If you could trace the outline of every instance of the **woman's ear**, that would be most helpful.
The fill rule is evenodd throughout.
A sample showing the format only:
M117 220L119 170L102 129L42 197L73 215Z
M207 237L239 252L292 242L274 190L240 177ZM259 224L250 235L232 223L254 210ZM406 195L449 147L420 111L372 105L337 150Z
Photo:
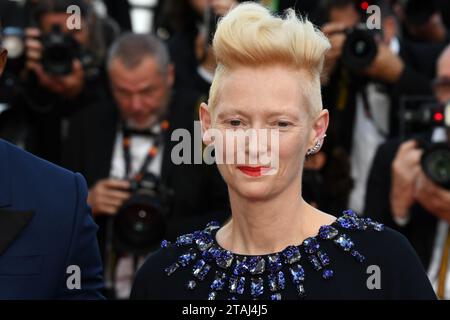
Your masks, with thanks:
M318 140L322 143L325 137L329 122L329 114L328 110L324 109L323 109L314 121L311 132L308 148L310 149L317 145Z
M212 120L211 118L211 114L207 104L205 103L201 103L199 112L200 122L201 120L202 135L202 139L204 144L206 145L210 145L213 141L212 142L211 127Z

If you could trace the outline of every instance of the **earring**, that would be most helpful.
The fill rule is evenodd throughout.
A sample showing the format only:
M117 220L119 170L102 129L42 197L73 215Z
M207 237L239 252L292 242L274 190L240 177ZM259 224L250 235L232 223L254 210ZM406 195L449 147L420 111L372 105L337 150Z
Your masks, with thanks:
M311 156L315 154L319 151L326 136L326 133L322 138L318 140L313 148L308 149L306 156Z

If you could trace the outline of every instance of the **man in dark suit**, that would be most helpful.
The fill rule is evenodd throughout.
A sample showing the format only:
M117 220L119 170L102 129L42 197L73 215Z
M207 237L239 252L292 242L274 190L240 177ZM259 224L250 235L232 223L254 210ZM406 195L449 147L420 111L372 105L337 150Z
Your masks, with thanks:
M72 173L33 156L0 139L0 299L102 299L100 291L103 287L101 261L96 238L97 227L92 218L90 210L86 203L87 192L85 182L81 175ZM0 48L0 75L6 62L6 50Z
M116 214L117 210L130 195L128 180L136 174L148 150L140 147L146 144L151 145L155 135L152 131L159 130L159 119L164 118L168 120L169 128L163 134L161 157L157 156L152 160L147 169L161 178L162 184L173 191L174 196L169 216L175 219L169 223L167 237L173 238L182 232L197 227L211 219L209 213L227 208L228 198L226 187L215 166L210 166L195 164L175 164L171 157L172 148L179 143L171 140L172 132L177 129L185 129L194 137L194 123L199 96L188 91L172 90L173 78L173 67L169 62L165 46L153 36L128 33L119 38L110 51L108 69L113 97L110 101L91 106L72 121L64 154L65 165L72 170L81 172L86 178L90 191L88 201L91 205L95 216ZM124 131L131 133L131 172L127 175L124 169L124 157L121 144ZM159 163L153 171L152 162ZM210 196L211 201L206 200ZM223 219L223 215L218 216Z
M211 220L224 221L228 215L228 197L226 187L215 166L208 166L204 164L175 164L172 158L172 151L179 142L170 139L175 129L184 129L194 138L194 122L195 106L199 104L199 97L191 93L172 89L174 72L169 60L168 52L163 43L153 36L128 33L120 37L112 47L109 54L108 69L113 97L111 101L91 106L77 116L70 126L68 137L63 158L66 167L82 173L86 178L90 188L88 201L100 226L99 241L106 260L111 255L109 239L114 238L114 228L112 234L107 226L111 225L112 217L116 217L124 203L129 200L133 193L130 189L130 181L136 181L140 174L152 173L170 194L166 206L164 238L173 240L179 235L204 227ZM194 144L191 139L189 150L195 152ZM168 128L162 132L163 123L168 123ZM161 142L158 148L153 148L160 138ZM123 294L117 293L123 297L127 296L126 289ZM200 147L197 151L201 151L201 132L200 135ZM110 267L105 267L108 275Z

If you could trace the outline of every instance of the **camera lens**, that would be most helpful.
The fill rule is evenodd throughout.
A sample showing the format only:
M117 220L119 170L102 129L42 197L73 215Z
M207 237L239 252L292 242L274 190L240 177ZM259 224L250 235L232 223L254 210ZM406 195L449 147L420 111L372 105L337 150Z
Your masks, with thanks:
M130 198L122 207L115 218L115 229L116 241L119 247L126 251L139 254L146 253L157 246L163 238L166 229L164 217L158 199L143 193L137 193Z
M343 51L342 60L343 64L348 68L354 71L358 71L367 67L372 63L376 56L377 52L377 45L374 36L368 30L355 28L347 32L347 37L343 47Z
M354 45L353 46L353 52L355 56L361 57L367 55L368 51L368 45L363 39L356 41Z
M435 183L445 188L450 188L450 149L447 145L443 144L437 144L432 150L425 152L422 161L422 166L426 175Z
M51 33L47 34L43 39L43 44L44 48L42 62L45 71L52 75L63 76L71 73L73 60L76 58L78 51L77 43L71 36L64 34L58 26L54 26Z

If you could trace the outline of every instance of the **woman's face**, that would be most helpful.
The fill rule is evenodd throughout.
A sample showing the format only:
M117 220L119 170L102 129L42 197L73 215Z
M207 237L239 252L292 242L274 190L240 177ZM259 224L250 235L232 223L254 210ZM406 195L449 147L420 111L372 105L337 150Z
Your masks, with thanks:
M204 129L213 128L222 134L223 140L214 138L216 160L223 153L227 154L222 158L226 163L218 164L219 169L231 192L235 192L241 196L253 200L261 200L268 199L277 195L288 188L295 188L300 193L302 167L304 158L308 148L313 147L317 140L324 135L328 122L328 112L323 110L317 119L313 119L308 111L309 107L308 91L302 89L302 83L310 81L306 73L295 71L283 66L273 66L261 68L251 68L243 67L232 71L223 77L219 89L218 103L214 111L210 114L206 105L202 105L201 112L201 118ZM255 133L259 142L262 137L267 137L267 145L255 143L249 143L249 139L239 146L236 140L240 135L227 135L227 132L249 132L249 128ZM276 161L262 163L261 156L274 160L274 152L277 157ZM238 153L245 153L245 162L238 161ZM234 155L232 164L226 160L230 153ZM257 163L251 161L250 155L257 155ZM230 139L234 139L234 148L229 148ZM206 143L210 142L208 135L204 135ZM273 134L278 132L278 138Z

